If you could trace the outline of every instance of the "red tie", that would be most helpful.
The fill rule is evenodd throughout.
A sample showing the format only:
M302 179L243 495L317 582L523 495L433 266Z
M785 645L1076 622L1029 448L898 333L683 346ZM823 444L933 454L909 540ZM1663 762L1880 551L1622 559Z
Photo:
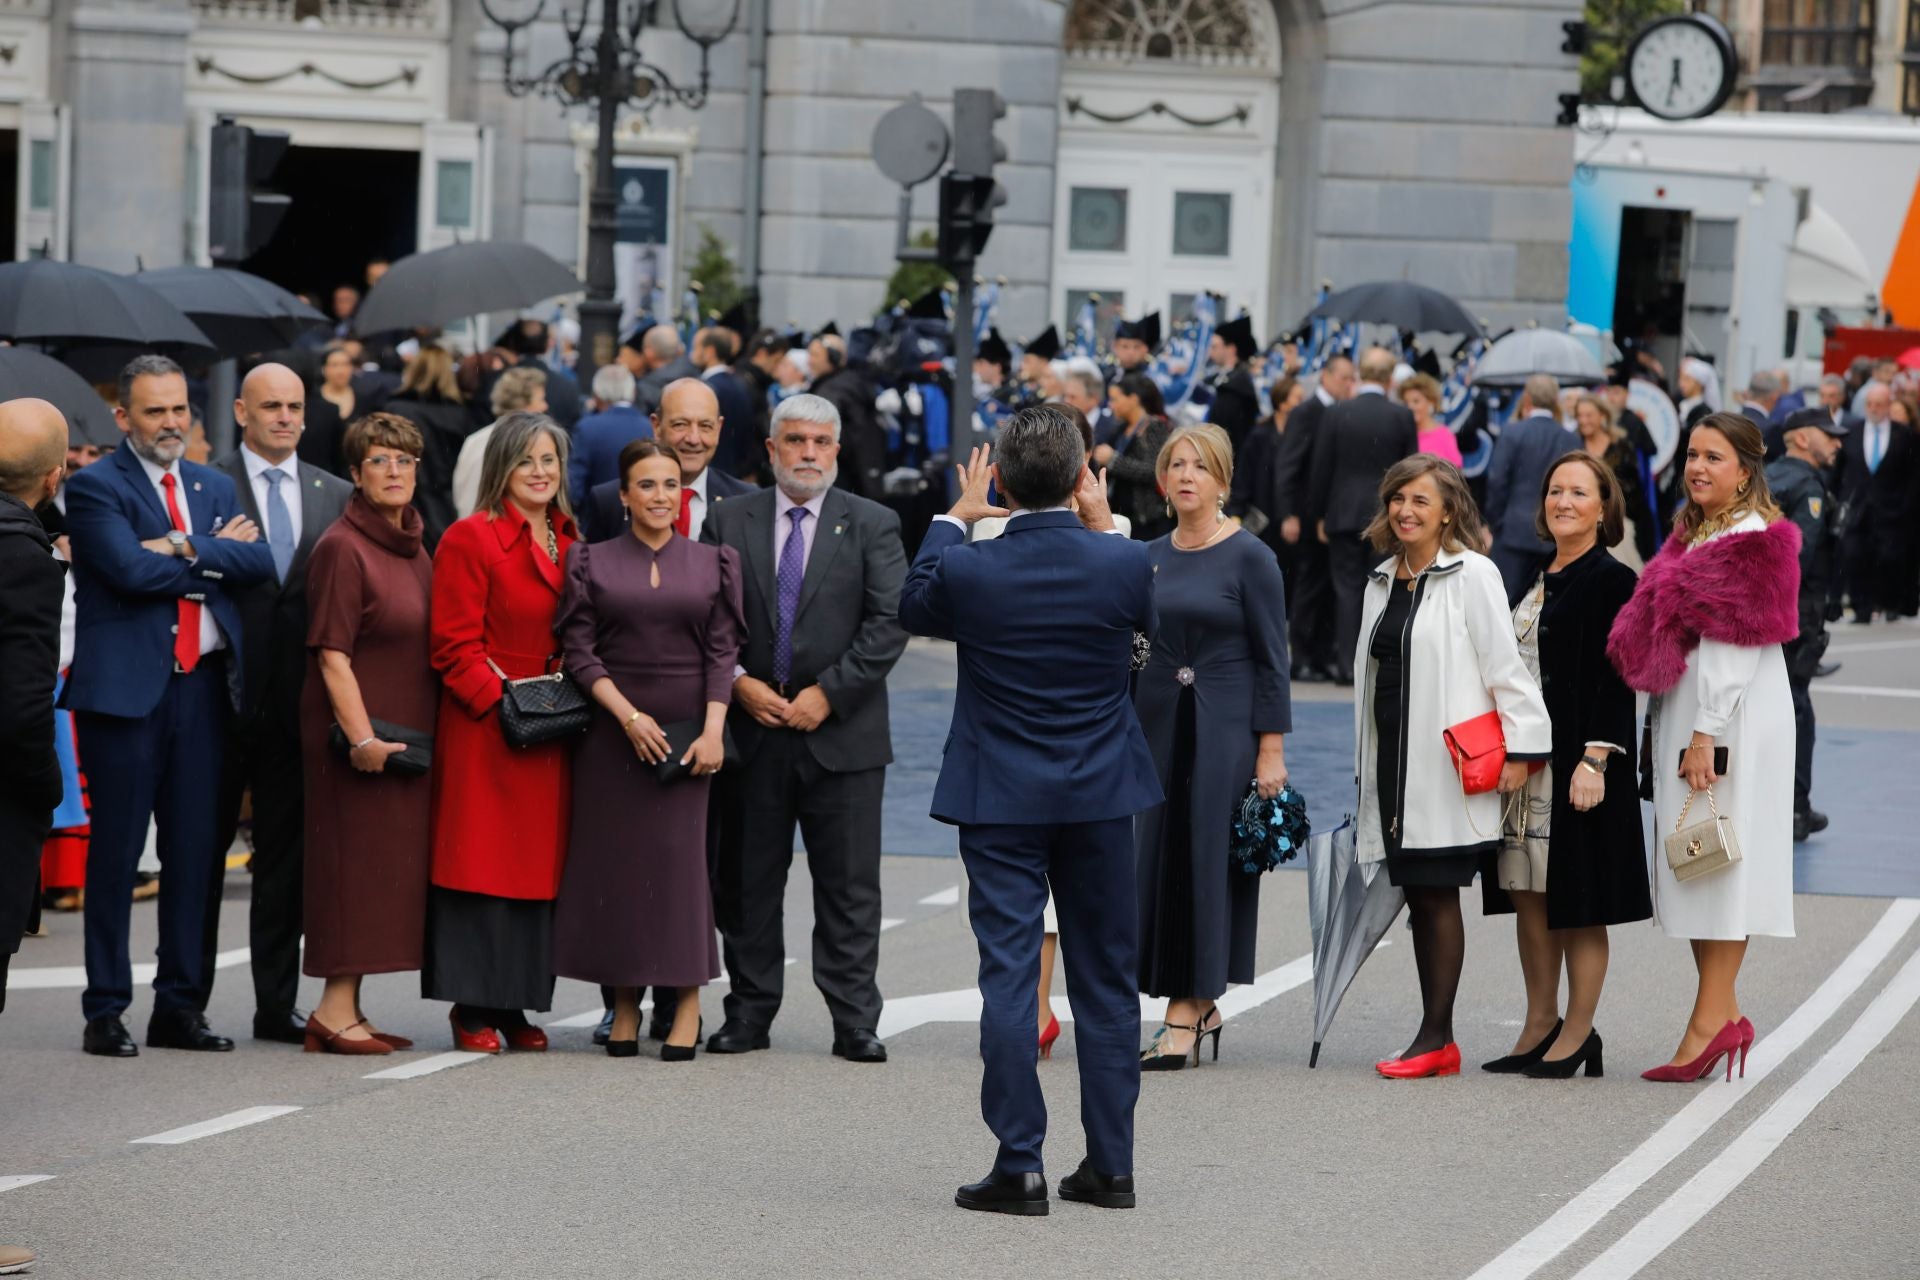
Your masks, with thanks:
M181 671L191 673L200 659L200 630L201 604L182 598L178 603L178 615L173 650L175 661ZM166 504L173 529L185 533L187 527L176 498L176 477L169 471L162 476Z
M683 537L691 537L690 530L690 520L692 504L697 492L688 487L681 490L680 497L680 511L674 526L678 534Z

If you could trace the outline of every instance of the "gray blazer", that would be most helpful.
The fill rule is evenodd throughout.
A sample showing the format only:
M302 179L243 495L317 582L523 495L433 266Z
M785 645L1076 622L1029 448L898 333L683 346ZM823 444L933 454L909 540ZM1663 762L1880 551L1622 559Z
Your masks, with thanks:
M1508 422L1497 438L1487 473L1485 519L1497 546L1535 552L1552 551L1555 544L1539 538L1535 525L1541 502L1540 491L1552 463L1565 453L1580 447L1579 437L1551 416L1532 415Z
M818 685L833 709L830 717L805 739L817 763L833 773L884 767L892 761L886 679L906 647L907 634L896 616L907 565L897 514L887 507L835 487L825 496L793 626L793 657L789 690ZM713 505L702 527L700 541L735 548L743 565L743 599L747 633L739 661L747 674L771 683L777 610L775 534L776 490L769 488ZM768 731L736 704L729 722L742 758L750 763Z

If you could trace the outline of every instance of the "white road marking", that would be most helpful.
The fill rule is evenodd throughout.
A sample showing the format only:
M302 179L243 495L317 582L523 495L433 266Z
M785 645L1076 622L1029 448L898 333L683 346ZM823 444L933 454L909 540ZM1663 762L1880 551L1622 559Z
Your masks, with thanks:
M464 1065L498 1056L486 1053L459 1051L451 1051L371 1073L362 1078L373 1080L400 1080L416 1078L450 1068Z
M1821 681L1811 686L1812 691L1816 693L1882 698L1920 699L1920 690L1877 686L1838 685Z
M1881 1043L1920 999L1920 953L1914 954L1835 1045L1721 1153L1577 1275L1573 1280L1624 1280L1635 1275L1725 1199L1787 1139L1801 1122Z
M1905 639L1830 646L1825 652L1830 655L1904 649L1920 646L1920 638Z
M952 885L937 891L918 900L918 905L929 906L954 906L959 904L959 885Z
M302 1107L290 1105L263 1105L240 1110L209 1120L181 1127L146 1137L131 1140L131 1144L177 1145L244 1127L298 1111Z
M0 1175L0 1192L4 1192L53 1179L56 1175Z
M1890 953L1920 917L1920 899L1895 899L1855 949L1776 1031L1757 1042L1746 1078L1705 1089L1636 1149L1532 1231L1469 1278L1473 1280L1525 1280L1572 1245L1706 1133L1775 1068L1820 1029Z
M883 917L880 924L880 932L885 932L893 928L905 923L905 919Z
M8 991L58 989L84 989L88 983L84 966L57 966L41 968L10 968L6 985ZM250 959L250 948L242 947L235 950L218 953L215 958L215 970L245 965ZM146 963L132 965L132 983L137 986L151 983L157 974L157 964Z

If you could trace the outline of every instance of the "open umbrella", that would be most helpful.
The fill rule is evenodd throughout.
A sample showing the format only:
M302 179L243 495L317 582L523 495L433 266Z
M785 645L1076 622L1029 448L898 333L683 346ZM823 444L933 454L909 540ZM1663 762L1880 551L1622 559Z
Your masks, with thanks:
M90 384L72 369L37 351L20 347L0 347L0 401L34 397L54 404L69 421L70 439L101 447L116 447L123 439L112 412Z
M484 312L514 311L554 297L582 292L584 285L560 262L532 245L508 240L459 244L414 255L395 262L364 299L354 318L354 329L362 334L438 326Z
M327 322L325 315L277 284L246 272L230 269L183 265L144 271L133 277L166 298L194 322L224 356L242 356L289 347L306 331Z
M1480 337L1485 336L1482 327L1459 303L1436 289L1406 281L1384 281L1358 285L1334 293L1308 313L1307 321L1322 317L1341 321L1385 324L1416 333L1435 332Z
M1550 374L1562 384L1598 385L1606 380L1606 370L1587 344L1574 335L1552 329L1528 328L1510 332L1492 344L1480 358L1473 380L1477 386L1508 388L1523 386L1528 377L1538 373Z
M1354 820L1350 817L1331 832L1313 835L1307 842L1308 901L1312 942L1315 1021L1310 1067L1316 1066L1322 1043L1345 992L1405 904L1404 893L1391 885L1383 865L1375 866L1370 879L1357 860Z
M196 363L216 355L205 334L174 304L134 278L72 263L38 259L0 265L0 337L67 354L97 346L158 352Z

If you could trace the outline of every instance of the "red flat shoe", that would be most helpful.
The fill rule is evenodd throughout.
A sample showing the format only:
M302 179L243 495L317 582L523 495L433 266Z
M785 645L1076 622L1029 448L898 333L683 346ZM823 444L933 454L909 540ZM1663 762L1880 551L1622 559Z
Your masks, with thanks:
M414 1043L410 1038L377 1031L372 1031L371 1035L375 1039L385 1043L395 1050L404 1050L414 1048Z
M456 1015L450 1010L449 1020L456 1049L460 1051L493 1054L502 1053L501 1040L496 1030L490 1026L485 1026L474 1032L469 1032L462 1028Z
M1407 1058L1388 1060L1376 1064L1376 1070L1383 1077L1393 1079L1410 1079L1458 1075L1461 1068L1461 1055L1457 1044L1450 1043L1437 1050Z
M1731 1082L1736 1052L1743 1050L1746 1041L1743 1030L1738 1022L1728 1021L1697 1058L1687 1063L1662 1065L1643 1072L1642 1079L1654 1082L1692 1083L1709 1075L1724 1055L1727 1062L1727 1079Z
M1051 1049L1061 1034L1061 1028L1057 1016L1050 1015L1049 1022L1044 1030L1040 1033L1038 1042L1040 1058L1045 1059L1050 1059Z
M505 1030L505 1039L507 1047L515 1051L544 1052L549 1048L549 1039L544 1030L530 1024L526 1024Z

